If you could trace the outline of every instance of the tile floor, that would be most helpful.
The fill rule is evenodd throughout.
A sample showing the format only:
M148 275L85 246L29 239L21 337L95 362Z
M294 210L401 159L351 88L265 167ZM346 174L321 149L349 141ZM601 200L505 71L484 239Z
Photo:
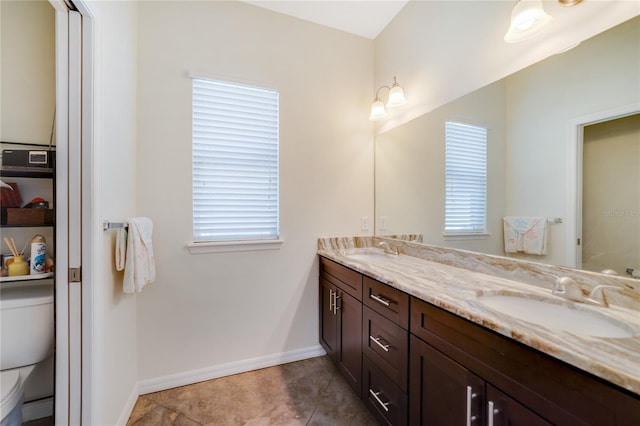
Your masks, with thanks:
M127 426L162 425L190 426L195 425L248 426L281 425L373 426L377 423L328 358L324 356L199 383L140 396L128 422Z

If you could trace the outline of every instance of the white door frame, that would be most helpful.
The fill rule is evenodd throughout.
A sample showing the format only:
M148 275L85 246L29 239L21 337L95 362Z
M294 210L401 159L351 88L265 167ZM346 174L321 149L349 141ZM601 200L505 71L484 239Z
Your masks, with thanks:
M582 268L582 166L584 127L590 125L612 120L635 114L640 112L640 104L635 103L598 112L573 119L568 122L568 142L567 193L567 227L566 250L567 266L578 268Z
M94 248L97 240L93 237L98 227L93 219L93 174L94 46L94 16L86 0L73 0L77 11L70 11L68 3L64 0L49 0L55 10L56 30L55 40L56 52L56 196L58 202L56 208L56 312L55 423L61 425L92 424L93 316L93 292L90 284L95 282L92 269ZM69 268L81 268L81 278L79 282L69 282Z
M66 273L68 269L67 243L68 227L68 213L66 208L68 196L68 111L69 87L68 62L69 54L68 6L61 0L49 0L55 10L55 52L56 86L56 198L56 262L55 293L56 307L55 386L55 423L62 425L69 424L69 352L68 277Z

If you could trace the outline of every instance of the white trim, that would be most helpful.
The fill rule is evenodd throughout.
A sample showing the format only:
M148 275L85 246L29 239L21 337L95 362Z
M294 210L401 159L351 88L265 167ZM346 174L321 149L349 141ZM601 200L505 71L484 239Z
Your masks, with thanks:
M95 391L94 384L94 366L96 362L94 355L94 346L97 338L95 309L93 305L94 293L102 270L96 268L102 265L98 260L102 242L101 235L100 218L95 218L99 209L94 207L101 193L100 188L96 188L96 158L102 158L96 153L94 141L94 80L95 76L94 59L95 24L94 14L89 5L84 0L75 2L82 19L82 98L81 102L82 114L81 130L82 168L81 234L82 246L81 258L83 281L83 285L81 302L82 306L82 340L81 355L82 363L81 418L82 424L92 424L94 409L92 396Z
M567 210L565 249L566 259L565 266L577 268L581 268L581 261L582 245L577 246L577 239L582 237L582 158L583 130L585 126L620 118L640 112L640 103L633 103L626 105L598 112L569 120L567 124L567 197L566 212Z
M143 380L138 383L138 387L140 395L164 390L240 373L302 360L325 355L326 351L319 345L309 347L287 352L274 354L256 358L232 362L220 365L203 368L151 379Z
M25 422L42 418L52 416L54 412L54 398L52 397L25 403L22 407L22 421Z
M189 242L186 246L190 254L202 254L213 253L234 252L251 251L274 250L280 249L285 240L279 239L275 240L257 240L235 241Z
M116 425L126 425L132 413L138 398L139 394L139 388L138 383L133 387L117 421Z

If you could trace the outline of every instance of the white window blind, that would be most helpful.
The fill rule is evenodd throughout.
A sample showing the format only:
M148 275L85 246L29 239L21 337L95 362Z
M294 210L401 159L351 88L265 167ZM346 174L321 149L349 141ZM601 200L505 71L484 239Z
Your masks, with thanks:
M193 78L193 95L192 106L193 122L192 149L193 225L194 242L279 239L279 94L275 90L201 78Z
M479 126L455 122L446 122L446 171L445 234L463 234L486 233L487 182L487 129Z

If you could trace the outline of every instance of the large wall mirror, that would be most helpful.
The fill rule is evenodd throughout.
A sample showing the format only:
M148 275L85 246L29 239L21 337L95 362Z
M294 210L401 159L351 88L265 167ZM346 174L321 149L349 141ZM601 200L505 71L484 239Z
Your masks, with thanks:
M375 197L376 235L418 233L423 235L425 243L595 271L614 270L623 277L630 268L640 269L640 19L636 17L594 37L567 51L553 56L465 96L376 137L375 160ZM445 124L448 120L478 125L488 128L487 179L487 235L449 237L444 235L445 165ZM547 254L505 253L502 218L506 216L534 216L548 218Z

